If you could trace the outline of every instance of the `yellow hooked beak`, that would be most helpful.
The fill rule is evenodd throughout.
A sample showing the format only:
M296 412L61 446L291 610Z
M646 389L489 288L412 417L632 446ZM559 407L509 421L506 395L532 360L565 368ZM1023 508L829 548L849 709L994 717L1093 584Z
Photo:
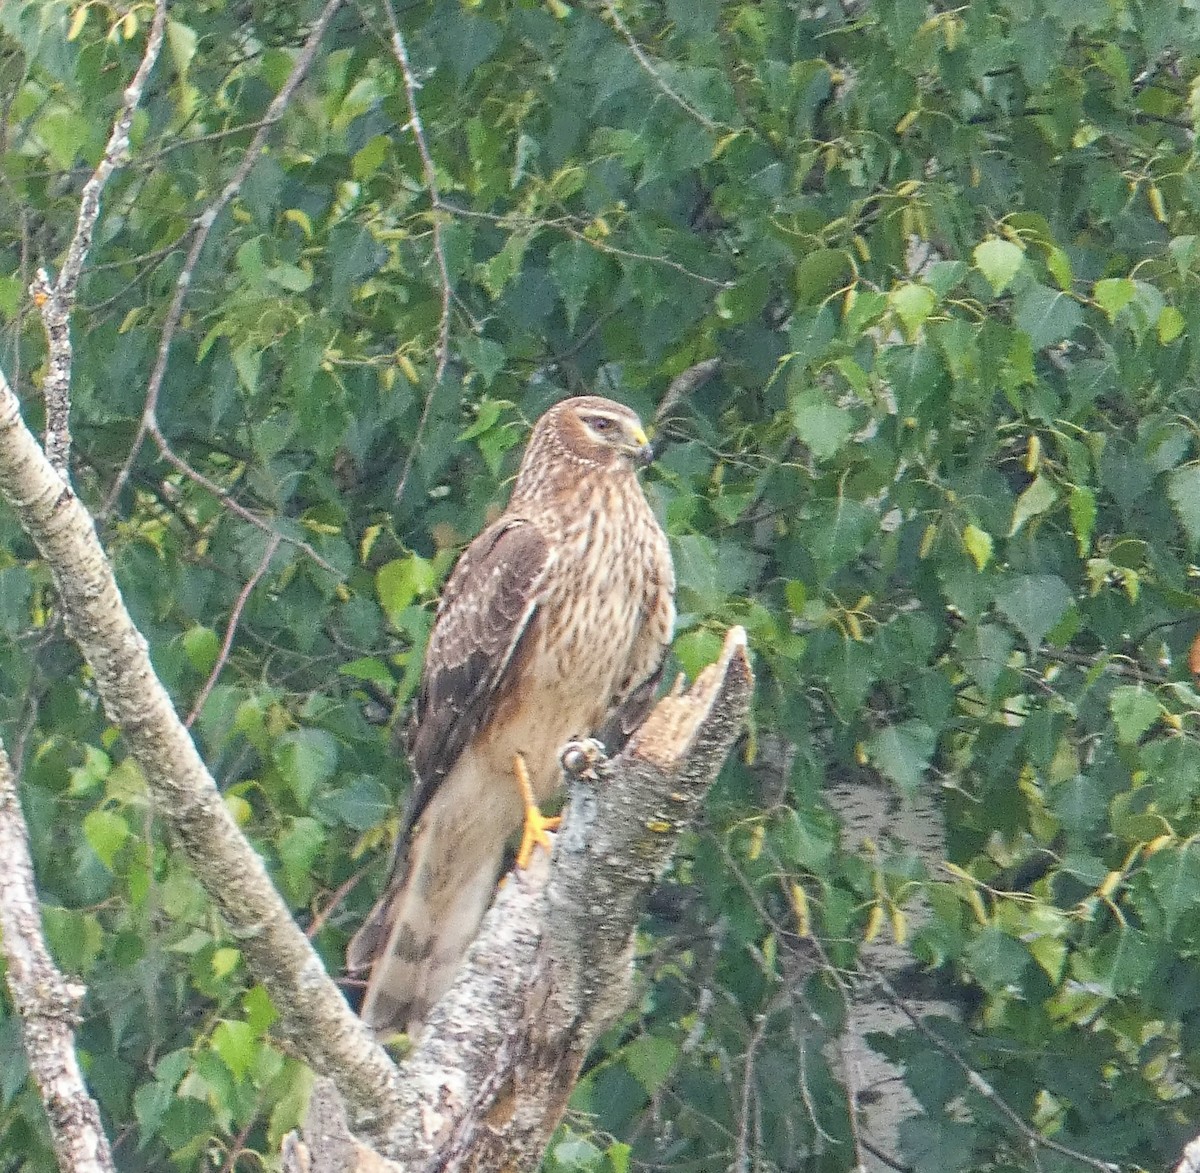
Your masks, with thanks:
M630 437L636 446L633 453L635 460L642 465L648 465L653 459L653 451L643 426L634 426L630 433Z

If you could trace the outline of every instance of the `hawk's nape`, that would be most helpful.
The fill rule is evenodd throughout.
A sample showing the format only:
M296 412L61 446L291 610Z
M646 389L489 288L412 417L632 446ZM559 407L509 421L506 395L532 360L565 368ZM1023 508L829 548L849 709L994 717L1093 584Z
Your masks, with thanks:
M360 1014L379 1035L416 1028L449 985L488 908L508 845L521 831L525 808L514 774L514 760L521 757L536 802L548 802L560 789L559 749L573 738L602 733L613 751L645 715L652 701L674 623L674 576L667 539L650 509L635 472L651 453L637 414L612 400L589 396L566 400L547 410L533 429L507 510L466 548L445 585L427 652L408 745L415 782L383 895L349 947L348 969L371 970Z

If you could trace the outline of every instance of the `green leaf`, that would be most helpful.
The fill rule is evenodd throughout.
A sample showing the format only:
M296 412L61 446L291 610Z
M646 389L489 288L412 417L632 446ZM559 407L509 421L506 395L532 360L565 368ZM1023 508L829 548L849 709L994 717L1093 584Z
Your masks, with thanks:
M1073 528L1077 540L1080 556L1084 557L1088 553L1097 516L1097 506L1095 495L1091 489L1083 487L1073 486L1070 493L1068 505Z
M674 1040L651 1035L643 1035L621 1050L620 1056L629 1070L639 1082L648 1094L654 1094L661 1087L673 1068L679 1055L679 1044Z
M260 1045L254 1032L246 1022L222 1020L217 1025L212 1034L211 1045L237 1080L243 1079L250 1070L255 1060Z
M1193 547L1200 544L1200 466L1190 465L1173 470L1167 477L1167 495Z
M854 422L849 411L832 403L824 393L815 388L806 388L792 396L790 402L793 425L797 436L806 444L818 460L828 459L836 454L850 437Z
M21 566L0 567L0 630L12 637L27 628L29 621L29 605L32 592L33 580L28 570Z
M89 845L107 869L113 872L116 857L132 835L127 820L116 812L102 807L89 812L83 819L83 833Z
M1063 618L1074 599L1067 584L1058 575L1023 575L1012 580L1011 584L996 597L996 605L1001 614L1012 623L1023 637L1031 652L1037 651L1047 633Z
M1051 247L1047 250L1046 261L1047 269L1061 290L1070 290L1073 284L1073 270L1068 256L1061 248Z
M1035 284L1021 291L1016 298L1015 324L1028 335L1035 352L1070 337L1083 322L1083 313L1078 304L1066 294Z
M1155 723L1161 714L1161 707L1155 697L1143 685L1121 685L1113 689L1109 699L1109 705L1114 721L1118 741L1127 744L1136 743Z
M1165 915L1165 926L1169 933L1186 917L1191 916L1200 905L1200 848L1194 840L1186 844L1160 851L1146 860L1145 868L1152 881L1154 895Z
M326 842L326 832L316 820L308 817L298 817L291 820L287 830L278 840L277 849L283 868L283 879L292 898L299 901L306 901L313 888L312 879L315 863Z
M400 627L399 617L417 598L431 594L436 581L436 573L432 562L414 553L384 564L376 574L376 592L378 600L393 626Z
M1186 327L1186 320L1181 312L1175 306L1167 305L1162 310L1158 317L1156 328L1159 341L1162 345L1167 345L1176 340L1184 331Z
M361 657L339 666L338 671L341 675L382 685L388 689L395 684L395 677L385 662L375 657Z
M189 661L195 670L203 674L209 673L216 662L220 651L220 640L215 631L205 626L195 626L187 630L182 637L183 647Z
M312 273L294 265L277 265L267 270L265 275L273 283L291 292L303 292L311 287L313 280Z
M333 775L338 759L337 743L330 733L320 729L306 728L287 732L279 739L275 754L277 768L293 790L302 809L307 809L318 787Z
M723 289L717 295L715 306L718 316L730 325L739 325L756 317L762 312L770 293L770 283L768 275L765 270L759 270L731 287Z
M390 139L384 135L376 135L356 152L351 161L352 174L356 180L365 181L376 173L388 157L391 147Z
M796 267L794 281L798 304L806 306L818 305L854 281L854 268L851 260L843 249L816 249L805 254Z
M976 267L988 281L995 295L999 296L1010 284L1024 263L1024 251L1017 245L1007 240L993 237L978 244L973 252L973 259Z
M937 298L935 292L927 286L914 283L906 283L892 290L889 296L891 306L903 324L906 335L910 341L914 339L936 304Z
M1102 279L1095 283L1093 295L1097 303L1111 322L1115 320L1120 311L1131 302L1136 292L1134 282L1128 278Z
M583 241L572 239L557 244L550 252L550 272L563 302L569 327L573 329L579 313L592 287L598 280L602 270L602 261L596 250Z
M235 348L232 353L233 362L240 382L247 392L254 394L257 390L261 366L262 354L253 343L246 342Z
M1142 989L1153 974L1158 951L1152 947L1146 934L1125 924L1120 924L1108 933L1095 949L1089 959L1103 992L1111 996L1133 994Z
M197 48L197 35L194 29L174 19L168 19L166 23L166 38L174 66L181 79L186 79L189 67L195 56Z
M1019 984L1030 959L1025 947L1006 932L994 925L989 925L983 928L967 953L967 961L971 974L987 991L1000 991Z
M1030 519L1048 511L1058 501L1058 492L1052 482L1039 473L1021 494L1016 501L1008 536L1013 538Z
M898 785L902 791L912 794L920 787L936 747L937 735L926 723L916 720L908 721L883 729L868 740L866 746L872 762L878 770Z
M320 797L314 807L320 814L326 814L359 832L366 831L382 822L395 808L394 798L379 780L372 777L364 776L352 780L350 784Z

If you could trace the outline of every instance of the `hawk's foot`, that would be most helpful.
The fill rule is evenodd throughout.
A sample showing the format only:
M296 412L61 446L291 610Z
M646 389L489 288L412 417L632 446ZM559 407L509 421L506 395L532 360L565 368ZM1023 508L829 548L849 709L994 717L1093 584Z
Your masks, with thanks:
M515 866L520 869L528 868L535 846L542 846L548 852L552 851L553 841L547 832L558 830L562 821L561 816L545 817L537 806L523 756L518 752L513 758L513 770L525 810L521 841L516 857Z

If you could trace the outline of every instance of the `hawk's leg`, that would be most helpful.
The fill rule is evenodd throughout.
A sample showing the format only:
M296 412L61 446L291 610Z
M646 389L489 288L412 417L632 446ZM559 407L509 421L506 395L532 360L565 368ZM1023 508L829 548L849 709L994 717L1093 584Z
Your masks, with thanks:
M539 845L550 851L554 843L547 832L559 829L562 821L561 816L545 818L536 803L523 755L516 752L513 761L513 770L525 810L521 843L516 856L516 867L524 869L528 866L535 847Z

